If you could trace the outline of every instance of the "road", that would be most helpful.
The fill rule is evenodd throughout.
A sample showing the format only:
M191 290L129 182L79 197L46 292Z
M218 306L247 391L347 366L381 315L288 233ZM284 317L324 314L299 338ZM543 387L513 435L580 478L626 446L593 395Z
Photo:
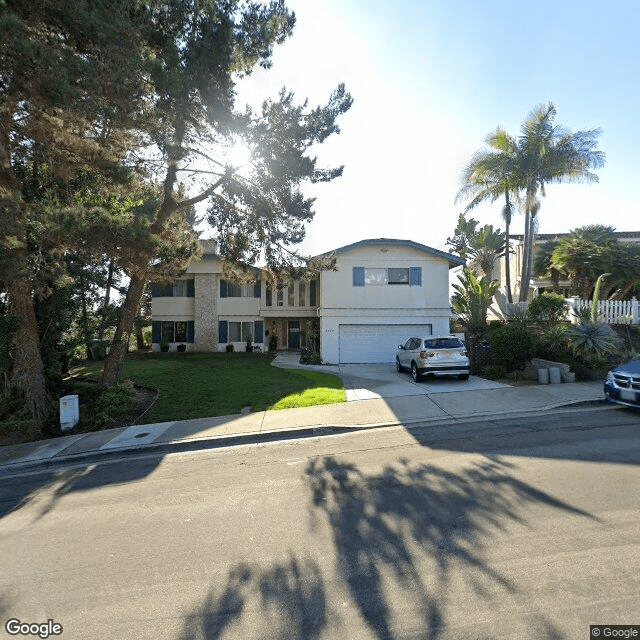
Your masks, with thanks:
M64 467L3 478L0 494L0 615L2 629L9 618L31 623L58 622L64 639L124 639L193 640L217 638L242 639L497 639L556 640L589 638L589 624L640 624L640 414L629 409L595 407L556 411L533 416L410 429L398 427L301 440L168 455L127 457L120 461Z

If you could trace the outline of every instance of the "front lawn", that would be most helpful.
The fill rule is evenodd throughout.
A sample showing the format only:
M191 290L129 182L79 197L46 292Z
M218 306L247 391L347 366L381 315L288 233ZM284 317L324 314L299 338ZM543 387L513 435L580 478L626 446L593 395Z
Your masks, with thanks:
M146 413L142 422L148 423L235 414L247 407L254 411L346 402L346 396L341 380L333 375L303 370L280 369L271 365L274 356L267 354L236 353L147 353L128 355L125 360L122 378L131 380L140 385L159 388L160 395L153 407ZM74 374L99 378L103 363L90 363L75 370Z

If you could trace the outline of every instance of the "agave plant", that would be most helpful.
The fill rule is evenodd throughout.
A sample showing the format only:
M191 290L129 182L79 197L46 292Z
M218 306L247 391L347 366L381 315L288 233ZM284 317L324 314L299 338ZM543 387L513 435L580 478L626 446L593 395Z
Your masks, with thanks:
M561 351L566 348L568 340L568 329L566 325L560 324L556 325L552 325L544 329L542 333L542 342L549 351Z
M571 327L568 332L569 343L574 351L578 354L583 355L594 354L594 353L603 355L616 352L621 347L621 340L609 325L590 321L586 321Z

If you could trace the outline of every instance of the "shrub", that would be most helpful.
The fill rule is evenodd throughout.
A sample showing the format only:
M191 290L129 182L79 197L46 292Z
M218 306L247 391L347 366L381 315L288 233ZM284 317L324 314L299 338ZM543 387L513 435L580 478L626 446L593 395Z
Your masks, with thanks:
M506 377L507 373L503 366L496 365L489 365L481 371L482 377L492 380L502 379Z
M602 324L597 322L586 321L577 325L573 325L569 331L568 335L571 346L575 352L581 355L592 354L603 354L615 352L621 347L621 341L613 329L606 324Z
M109 387L104 390L96 402L95 407L97 413L104 413L110 416L113 416L125 413L131 409L133 404L134 389L127 385L119 384L112 387Z
M568 308L565 298L561 294L550 292L544 292L538 297L529 302L528 311L530 318L535 322L541 322L555 324L562 322L565 318L566 312Z
M503 366L509 372L523 368L528 361L533 357L535 344L533 337L522 324L514 323L516 324L508 324L495 330L490 337L490 341L493 348L493 352L498 364Z

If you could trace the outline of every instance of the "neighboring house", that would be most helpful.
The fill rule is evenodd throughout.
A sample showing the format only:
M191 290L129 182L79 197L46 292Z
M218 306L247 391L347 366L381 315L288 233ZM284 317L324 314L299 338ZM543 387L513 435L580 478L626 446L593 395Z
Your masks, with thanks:
M370 239L335 249L336 271L322 271L318 279L307 281L300 280L270 288L260 281L257 268L255 284L237 285L224 279L221 259L209 240L202 258L190 266L183 277L170 286L158 285L153 286L153 349L159 350L161 342L170 343L172 351L178 343L187 344L187 350L224 351L230 343L241 351L249 338L253 346L266 350L275 338L277 349L298 349L306 345L313 333L319 336L321 357L325 363L358 363L393 362L397 345L414 335L448 334L451 313L449 298L449 269L465 263L457 256L408 240Z
M522 271L523 235L511 235L511 243L512 251L510 263L512 293L514 301L518 299ZM532 276L529 298L534 298L544 292L553 290L553 283L548 279L540 278ZM547 242L558 240L569 235L569 233L560 233L556 234L536 234L534 249L534 260L540 247ZM493 278L499 280L501 292L506 293L506 279L504 265L504 258L496 261ZM621 243L628 244L640 243L640 231L632 232L615 232L615 235ZM559 283L560 293L569 296L570 283L569 279L561 279Z

